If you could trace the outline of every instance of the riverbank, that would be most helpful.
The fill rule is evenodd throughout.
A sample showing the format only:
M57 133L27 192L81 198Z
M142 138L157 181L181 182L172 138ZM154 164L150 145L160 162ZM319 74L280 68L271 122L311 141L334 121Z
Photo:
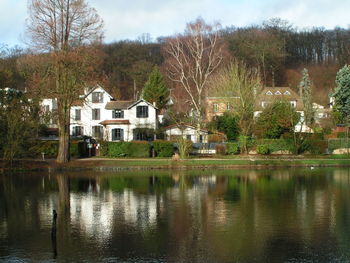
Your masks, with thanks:
M104 171L135 170L175 169L198 169L217 168L224 169L241 168L245 167L250 168L263 168L286 167L350 167L350 158L346 155L340 156L314 156L310 157L304 156L280 156L276 157L252 156L219 157L201 158L192 158L175 161L170 158L150 158L144 159L116 158L99 158L99 157L79 159L74 159L70 162L64 165L58 164L53 160L44 160L28 159L14 160L11 168L1 160L1 171L10 170L81 170Z

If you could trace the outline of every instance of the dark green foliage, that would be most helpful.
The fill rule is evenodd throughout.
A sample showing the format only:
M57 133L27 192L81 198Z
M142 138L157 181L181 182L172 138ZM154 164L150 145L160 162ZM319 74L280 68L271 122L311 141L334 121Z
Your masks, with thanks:
M155 151L157 157L169 157L173 156L174 152L174 148L173 143L169 141L157 140L153 142L154 151Z
M229 141L235 141L237 138L239 134L238 117L238 116L232 113L226 112L221 116L218 116L213 122L213 128L217 130L226 134L228 142Z
M107 146L108 152L108 156L111 157L124 157L129 155L130 142L109 142L107 143L109 145Z
M150 157L150 145L148 142L142 141L134 141L130 143L129 150L129 155L127 156L133 157L137 157L141 158Z
M290 104L289 102L285 101L277 101L267 106L259 116L256 123L256 135L261 138L277 139L281 137L282 134L287 133L293 131L294 127L299 122L300 116Z
M339 112L340 112L342 116L348 124L350 122L349 118L350 114L350 66L346 65L343 68L338 71L336 78L336 86L335 91L333 95L335 100L335 109Z
M37 101L28 99L25 94L19 91L11 89L4 90L0 88L0 138L2 138L2 144L0 148L1 154L3 158L11 162L15 158L19 158L28 155L28 149L34 145L38 133L39 119L39 105Z
M170 92L165 83L164 78L160 71L158 67L154 67L153 71L151 72L143 90L143 98L147 101L151 103L156 103L157 108L160 109L165 108L167 103L169 99Z
M239 154L240 150L239 148L239 144L237 143L227 143L226 147L227 149L227 154L232 155Z
M43 152L47 158L54 158L57 156L58 148L58 141L36 141L35 145L32 146L28 152L27 158L28 157L40 157ZM70 152L72 157L84 157L88 156L88 149L86 143L83 141L71 141L70 146Z
M101 141L100 144L100 155L103 156L108 156L108 153L109 149L108 151L109 142L107 141Z
M111 157L144 157L150 157L150 145L148 142L142 141L135 141L131 142L104 142L101 146L101 155Z
M259 144L268 145L269 150L272 154L272 152L281 151L288 151L292 152L294 148L293 140L291 139L261 139L256 142Z
M264 144L261 144L257 145L257 146L256 150L258 154L266 155L270 153L270 151L268 145Z

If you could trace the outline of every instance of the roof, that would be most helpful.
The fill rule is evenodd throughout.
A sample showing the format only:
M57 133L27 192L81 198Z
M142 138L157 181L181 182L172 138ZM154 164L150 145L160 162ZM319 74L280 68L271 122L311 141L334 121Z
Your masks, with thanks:
M174 128L190 128L196 130L197 128L192 125L184 124L175 124L167 126L163 129L168 130ZM200 129L200 131L207 132L209 131L205 129Z
M302 111L304 107L301 97L294 91L291 88L287 87L266 87L258 94L257 99L256 106L256 110L263 110L263 108L261 104L262 102L266 102L283 101L283 100L288 101L296 101L296 110L298 111Z
M109 110L118 109L129 109L138 104L141 102L145 102L146 103L150 106L154 107L156 109L158 108L156 107L152 104L143 99L139 99L141 100L133 101L111 101L106 103L105 109Z
M96 89L99 88L103 90L104 90L104 93L105 91L107 95L111 98L113 98L105 89L98 84L96 85L92 88L89 90L83 93L85 94L81 97L85 98L90 94Z
M130 121L128 120L105 120L99 123L100 124L105 126L106 125L126 125L130 124Z
M259 93L258 98L258 100L263 101L271 101L276 99L276 98L288 100L299 100L300 98L300 96L294 91L291 88L287 87L266 87Z
M108 101L105 107L105 109L109 110L118 109L129 109L127 108L135 102L136 101L110 101L109 103Z

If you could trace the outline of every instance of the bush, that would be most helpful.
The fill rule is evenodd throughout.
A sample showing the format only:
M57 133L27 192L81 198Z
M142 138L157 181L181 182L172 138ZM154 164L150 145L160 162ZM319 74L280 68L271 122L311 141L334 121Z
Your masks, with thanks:
M269 150L270 152L283 151L288 151L292 152L294 148L294 146L293 139L260 139L262 140L258 140L258 144L263 144L268 145Z
M107 145L108 156L111 157L121 157L128 156L129 154L130 143L128 142L107 142L108 147Z
M238 143L227 143L227 147L226 148L227 154L232 155L239 154L240 151Z
M109 152L108 148L109 142L105 141L101 141L100 144L100 155L103 156L108 156L108 152Z
M31 154L29 154L33 157L41 156L42 153L45 153L45 157L51 158L55 158L57 156L58 152L58 141L37 141L35 145L29 149ZM83 157L88 155L88 150L85 142L81 141L71 141L70 146L70 153L72 157Z
M211 134L209 135L208 136L208 142L211 143L217 143L225 141L224 136L223 136L219 134Z
M269 152L269 148L268 145L264 144L261 144L257 145L257 146L256 150L258 154L262 154L265 155L269 154L270 150Z
M173 143L169 141L157 140L153 142L153 144L154 150L156 154L156 156L161 157L169 157L173 156L174 152L174 150Z
M216 154L221 155L226 155L226 145L222 144L218 144L216 145L215 146Z
M144 141L134 141L130 143L129 147L129 151L127 156L134 157L150 157L150 145L148 142Z

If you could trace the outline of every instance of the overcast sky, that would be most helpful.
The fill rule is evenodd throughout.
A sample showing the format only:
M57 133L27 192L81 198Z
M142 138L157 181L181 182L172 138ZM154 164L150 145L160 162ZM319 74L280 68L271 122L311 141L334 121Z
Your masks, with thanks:
M350 24L350 0L88 0L91 6L96 8L99 15L103 18L105 25L105 42L111 42L126 39L136 39L144 33L149 33L154 40L158 37L182 32L187 22L192 21L200 16L207 22L219 21L224 26L243 26L260 23L265 20L276 17L287 20L294 25L300 28L319 26L330 28L337 26L347 28ZM10 46L17 45L25 46L24 42L25 22L27 15L27 0L0 0L0 44L6 44Z

